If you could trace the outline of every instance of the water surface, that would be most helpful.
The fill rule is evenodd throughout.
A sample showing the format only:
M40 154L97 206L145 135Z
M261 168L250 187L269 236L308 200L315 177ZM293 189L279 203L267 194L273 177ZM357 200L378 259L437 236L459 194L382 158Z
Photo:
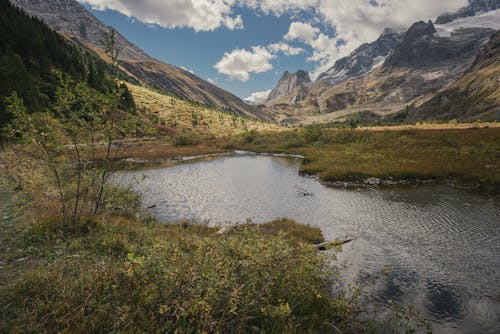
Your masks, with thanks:
M340 259L346 266L345 281L366 285L365 293L377 305L389 307L392 302L408 306L414 304L433 325L436 333L500 333L500 196L479 194L446 186L434 185L401 188L348 190L328 188L315 180L298 175L299 160L265 156L245 156L241 155L214 160L128 172L115 176L118 182L129 184L135 179L140 181L133 186L143 194L144 206L156 205L152 212L163 221L188 221L213 225L243 223L249 220L260 223L283 217L320 227L327 239L356 235L357 240L345 246ZM313 196L303 196L304 192L310 192Z

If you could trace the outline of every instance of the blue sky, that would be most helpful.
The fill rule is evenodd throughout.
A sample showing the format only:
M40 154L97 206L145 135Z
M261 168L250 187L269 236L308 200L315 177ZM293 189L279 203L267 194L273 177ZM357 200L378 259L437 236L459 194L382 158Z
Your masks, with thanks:
M281 56L272 61L273 70L251 75L250 79L245 82L218 73L214 66L223 56L225 52L235 49L249 49L253 46L267 45L281 41L283 37L288 31L291 19L288 15L280 17L262 14L257 16L250 11L245 9L239 10L245 23L245 29L229 30L222 27L210 32L204 31L197 32L189 28L182 28L166 29L156 25L142 23L136 19L132 19L116 11L108 10L103 11L93 10L87 6L90 11L99 19L106 24L112 26L130 41L140 47L153 57L171 64L191 70L198 76L206 80L210 79L218 86L227 90L242 98L246 98L254 92L272 89L275 85L284 71L295 71L301 69L310 71L314 70L314 64L306 61L307 54L303 53L295 56Z
M245 99L253 93L271 90L285 70L292 72L302 69L310 72L313 79L334 64L335 60L348 54L361 44L375 40L386 27L403 30L416 21L431 19L444 12L456 10L466 4L467 0L348 0L132 0L79 0L101 21L114 28L153 57L171 64L191 70L200 77Z

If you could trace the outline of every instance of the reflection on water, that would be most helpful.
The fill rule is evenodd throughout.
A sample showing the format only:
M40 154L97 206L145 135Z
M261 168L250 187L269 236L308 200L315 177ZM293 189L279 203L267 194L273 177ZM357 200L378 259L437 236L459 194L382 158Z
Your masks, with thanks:
M215 160L140 171L126 172L115 177L118 182L130 183L144 174L148 177L134 186L143 193L144 206L156 205L153 212L163 221L191 221L210 224L243 223L249 219L259 223L283 217L320 227L327 239L349 235L357 236L358 240L345 246L339 260L347 265L345 281L366 285L366 293L377 305L388 306L392 300L406 306L413 305L432 321L436 332L453 333L500 333L500 195L487 196L448 187L432 185L406 188L349 190L328 188L316 181L298 175L298 161L284 158L257 156L235 156ZM313 196L303 196L304 190Z

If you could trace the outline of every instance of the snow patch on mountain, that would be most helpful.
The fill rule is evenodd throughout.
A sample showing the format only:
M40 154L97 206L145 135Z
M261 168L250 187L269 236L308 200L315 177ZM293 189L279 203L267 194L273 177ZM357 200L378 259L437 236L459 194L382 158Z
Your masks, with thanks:
M481 12L474 16L458 19L448 23L440 25L436 24L435 27L437 31L437 35L440 37L450 37L451 33L459 29L476 28L489 28L493 29L498 30L500 29L500 10L496 10L488 12Z

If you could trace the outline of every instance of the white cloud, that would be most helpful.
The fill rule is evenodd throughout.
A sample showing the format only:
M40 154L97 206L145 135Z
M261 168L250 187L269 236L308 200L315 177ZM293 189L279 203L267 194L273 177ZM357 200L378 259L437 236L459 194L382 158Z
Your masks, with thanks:
M248 97L243 100L246 101L246 102L254 105L257 105L264 102L270 94L271 90L265 90L267 91L256 92L252 94Z
M298 40L308 44L312 43L320 31L320 29L311 25L307 23L297 22L292 22L289 28L288 33L283 37L287 40Z
M265 48L261 46L253 46L250 51L242 49L235 49L229 52L226 52L224 55L214 67L216 68L218 72L226 75L231 79L237 79L243 82L247 81L250 77L250 73L261 73L273 69L273 66L270 61L277 57L272 54Z
M294 56L302 53L306 51L302 48L298 47L293 47L286 43L282 42L277 42L279 43L274 43L267 46L268 50L274 53L283 52L285 55L290 56Z
M220 27L231 29L240 29L244 26L242 17L233 13L236 6L245 7L255 11L278 16L289 14L295 18L288 32L284 37L286 41L295 40L311 47L313 51L308 60L315 63L313 76L333 65L336 60L352 51L361 44L375 40L386 27L396 29L405 29L418 20L432 19L445 12L454 11L467 4L468 0L378 0L376 5L371 5L368 0L141 0L78 0L87 3L99 10L112 9L149 24L157 24L165 28L185 27L200 31L211 31ZM230 77L248 81L248 73L255 72L256 64L250 64L250 69L230 70L221 62L232 55L235 62L239 55L232 52L245 50L234 50L224 56L218 64L222 71L233 73ZM301 51L296 48L285 50L285 46L272 44L268 50L272 53L282 52L291 55ZM263 68L273 68L269 61L273 57L264 57ZM251 58L259 57L254 51L250 51ZM335 34L327 32L323 27L329 27ZM343 40L345 44L337 46L339 40ZM305 17L309 19L297 19Z
M283 42L270 44L266 47L260 46L253 46L250 51L242 49L235 49L229 52L226 52L224 55L214 67L216 68L218 72L226 75L231 79L236 79L244 82L249 79L251 73L261 73L269 71L273 69L271 61L277 57L276 55L280 52L288 56L294 56L306 51L303 48L293 47L288 44Z
M101 10L112 9L130 17L134 17L145 23L152 24L157 24L165 28L171 28L182 27L192 28L196 31L211 31L223 26L231 30L243 28L243 22L241 16L233 16L232 7L238 2L235 0L129 0L78 0L90 5L94 9Z

